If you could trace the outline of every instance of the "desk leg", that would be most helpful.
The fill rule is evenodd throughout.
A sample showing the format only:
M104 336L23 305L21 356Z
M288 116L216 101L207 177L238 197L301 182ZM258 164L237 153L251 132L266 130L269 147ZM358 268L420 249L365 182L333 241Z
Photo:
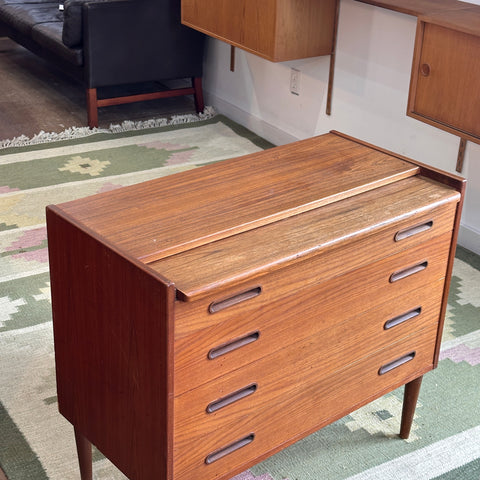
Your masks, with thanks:
M401 423L400 436L403 439L407 439L409 436L414 416L416 406L419 394L423 376L421 376L416 379L410 382L405 385L404 399L403 406Z
M93 480L92 471L92 447L90 442L75 428L75 437L78 457L79 463L81 480Z

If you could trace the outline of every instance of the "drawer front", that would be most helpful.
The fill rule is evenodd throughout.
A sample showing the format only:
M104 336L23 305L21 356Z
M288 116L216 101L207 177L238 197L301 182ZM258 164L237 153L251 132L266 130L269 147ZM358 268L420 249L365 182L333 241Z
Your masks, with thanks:
M312 359L306 359L299 348L285 353L281 359L273 355L269 365L257 364L245 378L249 384L243 387L255 385L255 391L233 402L221 406L209 414L206 409L212 405L212 400L224 400L230 392L225 391L227 382L219 382L217 390L206 397L205 391L190 392L175 399L175 418L174 469L176 478L183 479L195 478L199 480L215 478L230 478L233 474L245 469L277 450L279 444L283 447L348 413L378 396L424 373L433 367L433 362L437 325L433 322L422 330L359 361L344 364L342 369L329 368L326 360L320 368ZM234 393L242 394L238 389Z
M211 320L219 322L192 335L175 340L175 396L244 366L291 344L316 335L331 335L334 331L349 333L345 338L353 338L360 344L371 344L371 337L375 338L375 343L380 344L391 341L393 335L407 335L411 330L423 324L425 316L437 322L441 303L451 235L445 234L434 239L426 245L422 245L318 284L295 290L295 294L285 293L279 297L276 290L277 279L266 278L262 285L261 294L238 305L210 315ZM398 326L384 331L383 323L413 312L407 321L397 320ZM291 272L278 272L289 279L296 275L305 274L306 268L300 265Z

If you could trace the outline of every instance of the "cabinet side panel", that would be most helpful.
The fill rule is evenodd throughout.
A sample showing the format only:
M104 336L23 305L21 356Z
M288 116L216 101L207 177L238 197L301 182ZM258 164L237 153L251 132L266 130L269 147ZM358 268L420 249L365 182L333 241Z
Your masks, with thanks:
M170 432L172 379L169 373L171 318L174 299L174 287L154 277L140 265L122 256L63 218L55 207L48 207L47 220L52 290L52 300L59 410L75 427L131 479L144 478L170 479L171 436Z

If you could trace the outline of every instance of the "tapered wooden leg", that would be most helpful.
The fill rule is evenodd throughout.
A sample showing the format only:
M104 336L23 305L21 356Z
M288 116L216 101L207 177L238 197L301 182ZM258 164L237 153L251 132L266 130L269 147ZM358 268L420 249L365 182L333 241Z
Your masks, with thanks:
M92 471L92 447L90 442L75 428L75 437L78 457L80 470L80 476L81 480L93 480Z
M401 423L400 436L403 439L408 439L413 421L413 420L417 402L423 377L422 375L416 379L410 382L405 385L404 399L403 406Z
M98 127L98 117L97 88L89 88L86 90L87 104L87 108L88 126L91 128Z
M202 81L201 77L194 77L193 79L192 77L192 82L194 90L195 90L194 97L195 106L197 113L199 113L203 112L204 108L204 101L203 96Z

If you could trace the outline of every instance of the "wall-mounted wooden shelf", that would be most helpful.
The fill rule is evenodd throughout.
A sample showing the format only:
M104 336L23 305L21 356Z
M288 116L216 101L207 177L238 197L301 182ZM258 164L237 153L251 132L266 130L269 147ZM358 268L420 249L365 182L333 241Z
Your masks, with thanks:
M182 0L182 23L197 30L274 62L279 62L331 54L333 49L336 8L337 0L261 0Z

